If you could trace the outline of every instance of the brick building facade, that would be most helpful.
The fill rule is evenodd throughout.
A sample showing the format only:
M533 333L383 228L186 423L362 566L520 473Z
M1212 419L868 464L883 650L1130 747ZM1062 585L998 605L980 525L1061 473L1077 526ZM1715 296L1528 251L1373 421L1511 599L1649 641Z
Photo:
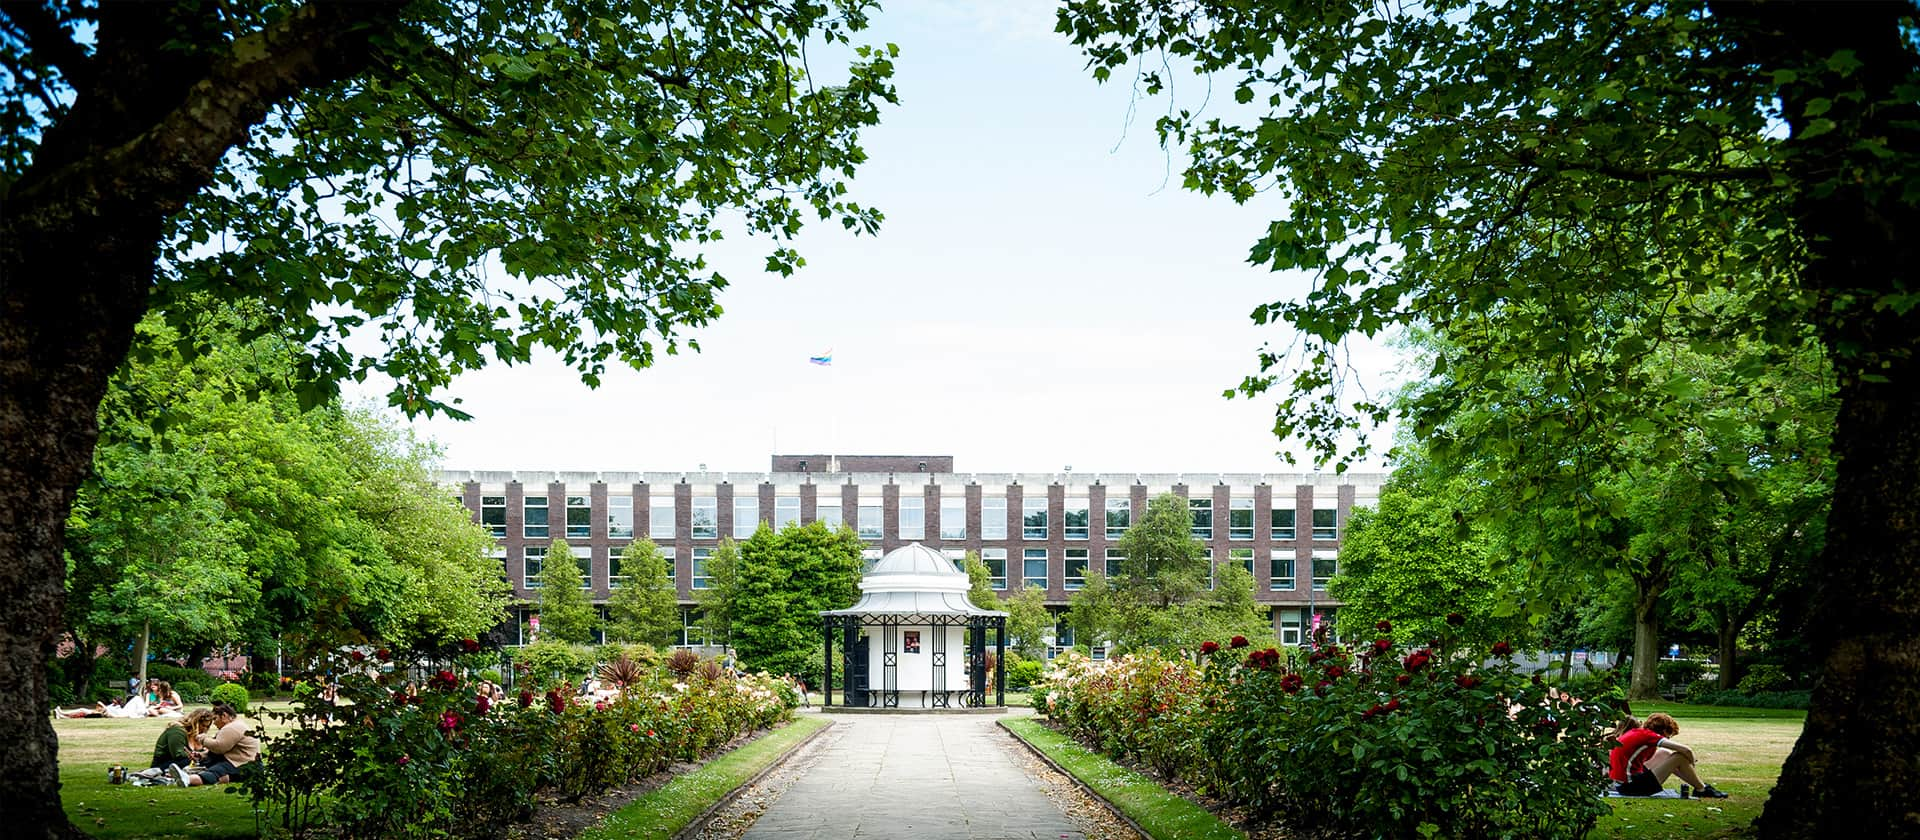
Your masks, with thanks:
M704 584L704 560L724 538L745 539L764 521L778 526L822 520L855 528L872 557L915 541L956 559L973 550L993 569L995 587L1005 593L1040 585L1050 606L1063 609L1089 569L1120 560L1109 548L1156 496L1168 492L1187 498L1195 516L1194 536L1204 542L1214 563L1242 563L1253 573L1256 601L1269 607L1276 637L1292 645L1309 622L1309 610L1326 614L1337 608L1323 589L1335 569L1343 529L1354 506L1373 506L1385 474L1107 473L955 473L951 456L774 455L768 472L641 472L561 473L454 471L443 473L478 521L492 529L506 577L518 598L537 601L545 553L556 540L568 541L596 602L620 584L623 549L636 540L651 539L670 560L670 573L684 606ZM689 612L683 642L698 644L697 616Z

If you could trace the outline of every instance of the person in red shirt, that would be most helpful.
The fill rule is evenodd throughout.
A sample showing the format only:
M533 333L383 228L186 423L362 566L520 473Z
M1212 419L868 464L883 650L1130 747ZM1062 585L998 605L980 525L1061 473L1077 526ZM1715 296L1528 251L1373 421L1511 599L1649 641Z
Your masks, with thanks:
M1702 781L1695 768L1694 754L1688 746L1669 739L1679 733L1678 721L1665 713L1653 713L1643 724L1627 719L1624 733L1618 736L1619 745L1610 751L1610 775L1618 793L1628 796L1649 796L1660 793L1667 778L1676 775L1684 782L1694 787L1701 798L1726 798L1727 794Z

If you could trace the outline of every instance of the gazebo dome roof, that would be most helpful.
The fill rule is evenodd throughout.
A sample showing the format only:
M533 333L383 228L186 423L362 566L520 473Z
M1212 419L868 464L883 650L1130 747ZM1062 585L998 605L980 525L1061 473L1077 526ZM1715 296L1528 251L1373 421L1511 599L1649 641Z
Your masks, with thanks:
M1004 612L982 608L971 603L968 597L970 582L968 575L939 553L916 542L888 553L866 570L859 585L863 594L859 602L847 609L822 612L823 615L851 615L875 617L916 618L971 616L1005 616Z

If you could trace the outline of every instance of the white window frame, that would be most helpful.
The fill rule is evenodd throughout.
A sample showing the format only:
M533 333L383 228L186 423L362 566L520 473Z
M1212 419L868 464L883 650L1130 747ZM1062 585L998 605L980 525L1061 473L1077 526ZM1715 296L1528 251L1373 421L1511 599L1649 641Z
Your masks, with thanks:
M1118 549L1109 547L1105 549L1103 560L1105 564L1104 569L1106 575L1110 578L1121 573L1127 557Z
M691 502L690 534L693 539L717 539L719 535L717 516L718 507L717 496L694 496ZM705 522L703 523L703 510Z
M982 513L981 536L982 540L1004 540L1008 538L1009 506L1007 497L982 497Z
M943 495L939 505L940 519L939 536L941 540L965 540L967 535L966 499L962 498L951 498Z
M1273 508L1270 512L1270 539L1276 541L1293 541L1297 539L1297 511L1293 508ZM1282 524L1279 520L1284 517L1286 524Z
M1021 525L1023 540L1047 539L1050 535L1049 506L1048 500L1043 496L1039 498L1023 498ZM1037 528L1033 525L1034 516L1038 517L1039 524Z
M635 523L634 518L633 497L628 494L610 494L607 498L607 537L611 539L631 539L635 537L634 527Z
M1131 498L1112 498L1105 499L1104 525L1106 538L1112 540L1121 538L1131 526ZM1124 520L1122 524L1116 528L1114 524L1114 516L1116 512L1121 514Z
M1090 548L1065 548L1063 554L1063 588L1067 590L1076 590L1084 588L1085 583L1086 571L1091 562ZM1079 576L1073 575L1076 557L1079 561L1080 571Z
M535 590L543 588L544 561L548 552L548 546L529 546L523 546L523 562L522 589ZM531 573L527 571L537 563L541 571Z
M1066 499L1062 517L1063 537L1069 540L1085 540L1090 538L1091 526L1091 512L1090 499L1083 497L1071 497ZM1080 514L1081 524L1076 528L1072 522L1076 511Z
M902 495L898 501L895 527L897 539L918 541L926 539L926 513L924 496L910 495Z
M502 539L506 537L507 527L506 522L507 504L506 495L482 495L480 505L480 520L482 525L487 528L490 534L497 539ZM487 522L491 511L497 511L498 522Z
M760 507L757 493L749 495L734 495L732 502L732 535L737 541L749 538L756 532L760 522ZM743 510L747 512L748 516L742 517Z
M1236 541L1249 541L1253 539L1256 531L1254 502L1252 498L1236 497L1229 500L1229 508L1228 539ZM1245 521L1244 527L1238 523L1243 517Z
M523 522L523 538L532 539L544 539L550 537L550 512L549 499L546 495L522 496ZM533 523L535 510L539 510L541 522L537 525Z
M1208 497L1189 498L1189 510L1192 521L1190 535L1196 539L1211 540L1213 535L1213 512L1212 499ZM1205 525L1201 524L1203 511Z
M673 495L652 495L650 501L648 528L648 536L656 542L672 542L676 536L676 501Z
M1291 591L1297 588L1296 565L1297 559L1293 550L1292 549L1270 551L1269 587L1270 591ZM1281 564L1285 563L1283 575Z
M836 496L825 502L816 499L815 512L813 521L825 523L828 527L836 530L844 525L843 505L840 498ZM820 515L825 511L832 511L831 517L824 517Z
M706 573L706 563L711 557L714 549L710 547L693 547L692 552L692 557L690 569L690 589L697 590L703 590L711 588L711 578Z
M1337 508L1314 508L1312 512L1312 538L1317 541L1329 541L1338 539L1339 525ZM1320 524L1323 512L1328 515L1323 518L1330 520L1333 524L1324 526Z
M856 533L861 540L883 540L885 531L884 508L882 500L876 499L869 505L864 499L857 507Z
M776 531L798 523L800 519L801 502L797 495L776 495L775 500L775 505L773 526Z
M1042 573L1037 584L1042 588L1050 588L1050 579L1049 574L1050 556L1047 548L1026 548L1022 550L1023 568L1023 586L1036 586L1035 579L1027 574L1030 563L1037 559L1041 564Z
M619 588L631 578L624 568L624 561L625 545L612 545L607 547L608 588L610 592Z
M592 539L591 496L565 496L564 500L565 504L565 529L566 539ZM579 524L575 523L576 511L579 515Z
M1312 586L1315 591L1325 591L1331 578L1338 574L1338 566L1337 551L1318 550L1313 552L1311 560L1312 564ZM1326 561L1331 567L1328 574L1324 577L1320 575L1321 567L1321 561Z

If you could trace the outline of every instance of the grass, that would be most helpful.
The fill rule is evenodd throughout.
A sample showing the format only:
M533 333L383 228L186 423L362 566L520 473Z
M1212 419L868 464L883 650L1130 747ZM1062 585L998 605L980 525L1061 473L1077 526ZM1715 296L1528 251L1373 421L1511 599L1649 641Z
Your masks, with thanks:
M818 715L800 715L790 724L709 762L694 772L676 777L669 783L642 796L608 817L599 825L581 834L579 840L619 840L671 837L719 800L776 760L788 749L830 723Z
M1205 810L1138 773L1121 766L1028 717L1015 717L1002 720L1005 726L1083 782L1139 825L1153 838L1244 838L1243 834Z
M1804 725L1805 711L1698 706L1673 703L1634 703L1634 712L1641 716L1664 711L1677 719L1682 730L1675 739L1693 748L1703 779L1731 795L1726 800L1609 800L1613 813L1602 818L1589 836L1598 840L1635 840L1678 837L1719 838L1740 836L1760 813L1786 759Z
M121 838L248 838L256 836L251 803L246 796L226 793L228 786L194 787L135 787L130 784L112 785L107 782L107 768L118 763L133 771L148 767L155 742L167 722L160 718L133 720L103 719L53 720L58 738L62 800L69 819L81 829L102 840Z

